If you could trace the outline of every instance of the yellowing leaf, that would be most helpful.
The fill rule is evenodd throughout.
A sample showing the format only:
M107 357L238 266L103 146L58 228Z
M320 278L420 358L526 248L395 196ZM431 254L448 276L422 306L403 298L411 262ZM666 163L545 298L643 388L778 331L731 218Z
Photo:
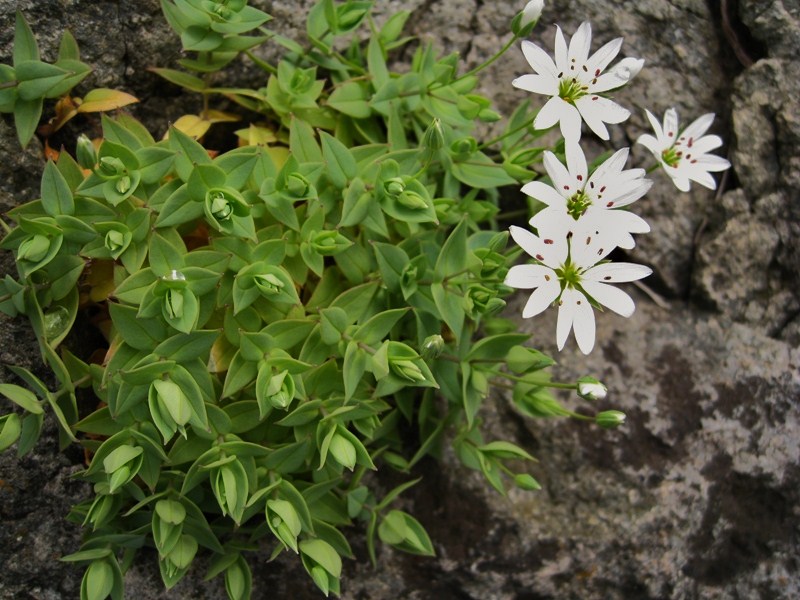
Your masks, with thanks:
M240 146L268 145L268 144L277 140L276 136L272 130L268 128L252 124L246 129L242 129L235 131L236 135L240 138L239 143Z
M213 124L219 122L236 122L241 120L239 116L232 113L227 113L223 111L212 109L206 111L206 120Z
M130 104L139 102L139 100L131 95L121 91L104 88L98 88L87 93L82 102L76 110L80 113L109 111L117 109Z
M210 128L211 122L203 119L196 115L183 115L173 123L174 127L183 133L195 139L202 137L208 130ZM164 137L168 140L168 132Z

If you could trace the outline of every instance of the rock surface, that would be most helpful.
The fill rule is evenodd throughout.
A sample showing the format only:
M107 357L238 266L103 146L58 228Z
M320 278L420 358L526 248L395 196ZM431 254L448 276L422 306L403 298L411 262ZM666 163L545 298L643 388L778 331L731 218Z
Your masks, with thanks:
M606 403L629 414L625 427L605 433L578 423L522 420L501 397L489 402L483 416L495 436L515 439L542 461L532 469L545 490L502 498L448 457L442 469L432 463L421 466L424 479L408 496L409 508L429 530L437 549L436 559L419 559L382 549L377 571L369 567L363 543L354 544L359 561L346 562L342 597L353 599L670 599L798 598L800 480L800 242L800 71L795 62L800 43L800 4L795 0L761 0L708 3L701 0L567 0L546 5L541 24L557 22L570 35L584 18L593 22L594 48L620 35L625 38L622 54L647 58L646 69L618 99L635 113L625 126L611 128L614 146L631 145L647 128L642 108L659 113L674 105L685 123L708 111L718 113L712 130L726 138L733 167L717 194L694 185L691 194L679 194L663 176L636 209L649 221L654 232L640 238L631 258L652 265L656 275L646 283L665 298L666 311L640 294L637 313L628 321L607 313L598 318L598 347L587 359L567 348L559 357L565 377L593 372L613 390ZM85 60L95 66L92 85L122 88L143 100L133 111L158 132L197 102L160 82L146 67L169 65L180 49L164 22L156 0L132 3L79 0L0 0L0 62L10 56L14 9L21 9L31 21L45 56L53 56L62 28L69 27L79 42ZM81 571L55 559L80 545L80 529L62 520L71 505L88 493L84 485L68 477L81 468L80 452L60 453L51 422L35 453L19 462L12 453L0 454L0 599L52 599L77 596ZM500 48L508 22L524 2L394 0L379 3L379 16L400 9L412 10L411 31L465 57L468 67L479 63ZM0 121L0 147L7 149L0 171L0 212L38 195L41 149L34 144L21 153L6 119ZM162 590L153 554L144 554L127 576L127 596L148 599L225 597L220 581L201 582L202 568L169 593ZM255 598L316 598L320 597L294 559L254 564ZM0 361L39 369L37 344L22 320L0 320ZM529 69L516 50L486 73L482 87L504 108L523 97L508 82ZM308 1L252 1L275 16L274 27L289 36L300 37ZM520 325L552 352L553 314ZM533 40L552 49L554 26L538 28ZM244 65L234 73L238 82L258 85L258 74ZM8 254L0 256L1 273L14 272ZM635 149L634 162L649 165L646 154ZM508 311L518 314L524 298L518 298ZM598 154L605 148L598 144L586 152Z

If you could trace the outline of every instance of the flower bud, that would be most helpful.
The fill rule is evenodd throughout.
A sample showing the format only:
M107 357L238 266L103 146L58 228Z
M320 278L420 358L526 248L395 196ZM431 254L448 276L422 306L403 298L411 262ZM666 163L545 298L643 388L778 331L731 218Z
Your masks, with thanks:
M301 174L296 172L294 173L290 173L286 179L286 192L295 198L304 198L309 195L310 187L309 181Z
M453 142L450 147L450 151L454 159L459 160L465 160L477 152L477 143L475 139L471 137L465 137Z
M97 163L98 158L96 149L90 138L84 134L82 134L77 138L76 149L76 158L81 167L88 169L93 169Z
M441 149L444 145L444 137L440 120L435 117L423 135L422 144L423 149L428 150L433 150L433 151Z
M542 13L544 5L544 0L531 0L525 6L521 12L516 15L512 22L511 28L513 33L518 37L524 37L529 34L538 21Z
M530 491L537 490L541 490L541 485L533 477L528 474L523 473L521 474L516 474L514 477L514 482L517 487L523 490Z
M230 188L211 188L206 193L204 204L204 212L209 223L219 230L228 233L232 232L234 216L245 216L249 214L249 208L246 202L238 192Z
M45 258L50 248L50 239L46 236L42 234L36 234L25 240L20 244L17 255L18 260L26 260L35 263L40 261Z
M280 373L271 377L266 386L265 395L270 404L276 408L281 409L286 409L293 400L295 392L295 386L294 381L287 371L285 370Z
M130 190L131 186L131 179L128 175L123 175L117 179L114 185L116 191L120 194L125 194Z
M353 243L337 231L327 230L313 233L310 238L310 244L314 251L323 256L331 256L349 247Z
M258 274L253 277L254 282L256 286L263 295L268 296L274 295L280 292L284 286L284 282L273 274L268 273L266 274Z
M110 156L105 156L100 159L96 173L102 178L107 180L116 178L125 172L125 166L119 158Z
M412 360L406 359L392 359L390 356L390 368L399 377L415 383L425 381L425 377L420 369Z
M215 219L222 221L229 219L233 213L233 209L229 201L226 199L224 194L220 192L217 192L210 196L210 211Z
M407 208L414 210L424 210L428 208L428 204L422 196L416 192L410 190L406 190L397 197L397 202Z
M183 315L184 300L183 291L184 290L168 289L165 296L164 303L165 310L170 320L175 320L180 319Z
M530 0L523 9L520 23L520 27L524 28L538 20L542 13L544 5L544 0Z
M427 337L423 342L421 352L422 357L426 359L434 359L441 355L445 345L444 340L441 335L436 334Z
M596 379L591 377L584 377L578 380L577 392L579 396L587 400L603 400L607 395L607 387Z
M398 177L393 177L383 182L384 191L387 195L391 197L396 197L402 193L405 189L405 184L402 178Z
M615 428L621 425L625 422L626 416L623 412L615 410L610 410L598 413L595 418L596 424L603 428L610 429Z

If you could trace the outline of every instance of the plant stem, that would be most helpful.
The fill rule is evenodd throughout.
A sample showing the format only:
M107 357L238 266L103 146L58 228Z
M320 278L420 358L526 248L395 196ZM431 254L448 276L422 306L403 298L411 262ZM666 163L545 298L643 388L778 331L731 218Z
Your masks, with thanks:
M528 127L531 123L527 120L523 124L518 126L513 129L506 132L478 146L478 150L482 150L522 130Z
M451 84L451 85L476 74L488 67L498 60L501 56L507 52L518 38L515 33L509 40L503 47L503 48L485 62L481 64L464 74L455 79Z
M543 386L556 389L564 389L577 390L577 384L575 383L562 382L544 381L539 382L527 380L523 377L521 377L505 372L500 372L497 374L513 381Z

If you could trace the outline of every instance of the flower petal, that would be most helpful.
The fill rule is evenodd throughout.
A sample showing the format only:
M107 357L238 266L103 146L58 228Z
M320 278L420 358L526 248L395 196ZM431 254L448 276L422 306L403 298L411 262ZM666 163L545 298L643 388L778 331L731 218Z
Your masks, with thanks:
M568 54L567 45L561 28L557 25L557 29L555 39L555 63L557 70L555 74L558 77L564 74L568 71Z
M711 171L716 172L726 170L732 165L728 160L718 156L707 154L697 157L697 163L692 163L695 167L700 168L706 171Z
M561 207L565 206L565 198L554 188L539 181L535 181L525 184L520 190L527 195L549 206L557 207Z
M595 301L616 313L624 317L630 317L633 313L635 309L635 305L631 297L625 292L613 286L601 283L590 281L582 281L581 285L586 293L590 295Z
M687 140L691 138L698 139L709 129L715 117L715 113L706 113L687 126L685 130L681 132L681 138L685 138Z
M568 58L569 62L570 73L574 75L586 64L590 50L591 42L591 27L590 22L586 21L581 24L576 32L572 37L569 44Z
M660 122L656 118L649 110L645 109L646 115L655 134L658 141L656 145L658 148L658 150L650 150L655 153L659 153L665 148L662 146L664 138L663 130ZM645 136L641 136L640 138L640 139Z
M547 129L553 126L561 120L562 113L570 106L558 96L554 96L548 100L545 104L539 111L533 123L534 129Z
M578 346L583 354L589 354L592 350L594 346L596 333L594 311L588 299L579 292L575 292L581 296L576 301L576 309L573 321L573 328Z
M566 244L556 243L556 239L552 238L539 238L531 232L526 229L515 226L510 226L510 232L512 237L517 244L528 254L549 267L554 268L559 268L566 258Z
M587 179L587 171L588 171L586 159L580 144L576 142L567 142L565 145L565 151L568 170L572 180L579 189L586 185Z
M605 44L587 60L586 65L589 72L589 76L593 78L597 77L598 73L603 71L617 55L621 48L623 42L623 38L619 37Z
M665 113L663 127L663 132L664 140L670 142L669 148L677 140L678 126L679 122L677 112L674 108L670 108Z
M709 135L707 136L703 136L698 139L692 139L690 145L688 140L684 147L686 148L686 152L696 155L705 154L723 145L723 141L718 135Z
M584 294L572 288L567 288L562 292L559 304L560 305L557 323L557 345L559 350L563 349L570 330L574 329L579 348L584 354L588 354L593 348L595 339L595 323L593 309Z
M563 349L567 338L572 327L576 309L576 305L574 301L566 302L565 297L569 297L576 291L570 288L565 288L559 301L559 310L557 320L556 334L557 346L559 351Z
M642 145L646 148L660 161L661 159L661 153L664 149L661 144L656 137L649 134L643 134L637 139L636 143Z
M629 282L639 280L652 274L652 269L646 266L632 263L617 262L615 263L606 263L592 267L583 273L581 277L582 282L591 281L609 283L616 283Z
M560 284L553 273L551 280L539 287L532 293L523 310L522 318L530 318L539 314L548 308L558 296L560 292Z
M522 51L527 61L534 71L540 75L547 76L557 79L558 71L556 66L551 57L545 51L535 44L527 40L522 42Z
M512 266L508 272L503 285L518 289L531 289L539 287L543 285L548 281L545 277L555 278L553 270L543 265L536 265L525 264Z
M512 85L517 88L530 92L552 96L558 94L558 80L548 75L527 74L517 78L512 81Z
M571 142L576 143L580 140L581 134L581 116L576 107L572 104L562 101L563 105L567 108L562 109L562 113L560 119L560 130L566 142Z
M543 153L543 163L548 174L553 182L553 186L557 192L566 198L570 197L575 191L575 181L567 169L556 157L550 150Z
M602 139L609 140L609 135L604 123L609 123L613 124L620 123L627 119L630 115L629 111L610 100L596 95L589 95L579 98L576 102L576 106L584 120L592 131Z

